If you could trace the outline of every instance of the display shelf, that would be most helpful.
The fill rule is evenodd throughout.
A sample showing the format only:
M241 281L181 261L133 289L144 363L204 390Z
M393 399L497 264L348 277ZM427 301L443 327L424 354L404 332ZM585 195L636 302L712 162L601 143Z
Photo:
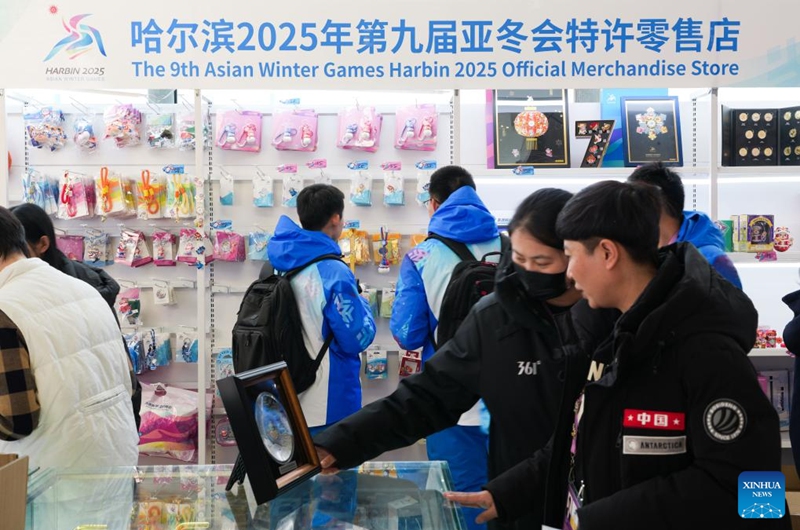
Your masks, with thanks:
M786 348L766 348L762 349L752 349L748 354L749 357L790 357L790 354Z
M800 266L800 250L796 251L792 250L787 252L777 253L777 261L758 261L756 258L756 253L740 252L735 252L727 253L728 256L737 267L747 266L762 267L788 266L795 267Z

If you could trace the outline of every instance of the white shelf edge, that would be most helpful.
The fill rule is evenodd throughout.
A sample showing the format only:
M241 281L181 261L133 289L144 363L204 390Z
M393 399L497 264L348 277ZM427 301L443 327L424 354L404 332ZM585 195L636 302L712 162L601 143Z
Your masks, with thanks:
M748 357L782 357L791 358L786 348L754 348L748 353Z
M787 251L789 252L777 253L777 261L758 261L756 258L756 253L742 252L728 252L727 255L735 265L750 264L756 266L764 266L786 264L795 264L800 265L800 251Z
M790 449L791 447L791 442L790 438L789 433L788 431L781 431L781 445L782 449Z

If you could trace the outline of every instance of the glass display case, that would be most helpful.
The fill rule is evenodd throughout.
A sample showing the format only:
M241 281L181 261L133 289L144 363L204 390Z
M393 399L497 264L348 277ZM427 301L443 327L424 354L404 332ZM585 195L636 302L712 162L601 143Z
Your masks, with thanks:
M35 473L29 481L26 526L28 530L123 529L152 530L183 530L209 528L225 530L262 529L297 530L305 529L436 530L459 530L466 527L459 509L443 497L442 492L450 490L452 482L446 462L371 462L356 469L329 476L318 475L268 503L256 507L246 486L235 485L229 493L224 490L233 466L162 466L81 470L52 469Z

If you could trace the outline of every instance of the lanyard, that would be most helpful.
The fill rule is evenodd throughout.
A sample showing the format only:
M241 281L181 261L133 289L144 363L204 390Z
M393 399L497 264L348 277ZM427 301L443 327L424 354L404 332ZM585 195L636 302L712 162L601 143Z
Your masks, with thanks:
M65 205L67 214L71 219L77 215L77 206L75 202L75 194L73 178L69 174L69 172L65 172L64 177L64 185L63 185L60 197L61 203Z
M576 465L575 465L577 449L577 439L580 421L584 411L585 390L582 390L575 403L574 410L574 420L571 432L570 463L569 470L569 483L574 487L580 502L583 502L585 484L582 479L579 486L576 482Z
M184 217L191 214L191 205L189 193L187 192L186 185L180 175L173 175L172 180L174 191L174 202L173 206L176 219L177 219L181 213Z
M155 188L151 183L151 176L149 170L143 170L141 175L142 187L142 196L147 205L147 211L151 214L157 214L159 211L159 206L158 199Z
M113 208L113 199L111 195L109 176L109 171L107 167L102 167L100 171L100 189L102 204L102 210L105 214L111 212Z

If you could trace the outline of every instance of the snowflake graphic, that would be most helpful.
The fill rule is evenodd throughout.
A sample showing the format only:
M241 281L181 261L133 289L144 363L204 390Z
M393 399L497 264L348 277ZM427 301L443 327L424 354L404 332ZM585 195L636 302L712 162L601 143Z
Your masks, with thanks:
M349 328L353 322L353 317L354 305L352 301L343 299L341 294L336 294L333 301L338 313L344 322Z
M777 518L783 517L783 509L775 507L768 503L764 504L760 502L742 510L740 516L747 519L752 518L760 519Z

